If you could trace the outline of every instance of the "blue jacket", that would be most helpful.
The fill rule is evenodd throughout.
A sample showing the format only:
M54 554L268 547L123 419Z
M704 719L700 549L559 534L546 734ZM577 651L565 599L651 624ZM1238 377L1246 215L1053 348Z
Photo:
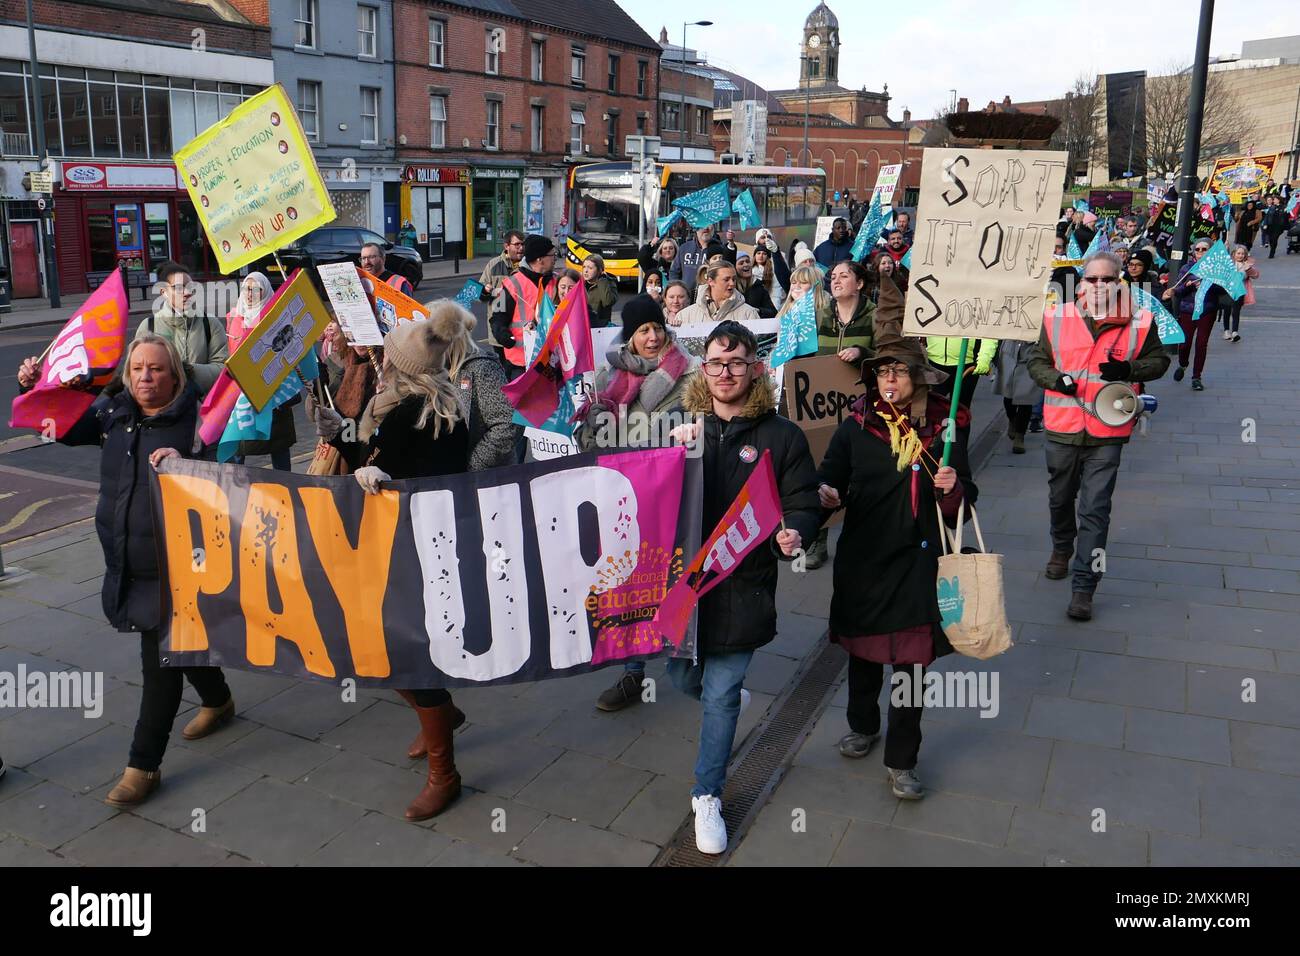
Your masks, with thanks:
M814 249L814 255L817 262L829 269L839 262L851 259L851 255L854 239L851 235L846 235L845 240L839 244L835 244L833 240L828 238Z

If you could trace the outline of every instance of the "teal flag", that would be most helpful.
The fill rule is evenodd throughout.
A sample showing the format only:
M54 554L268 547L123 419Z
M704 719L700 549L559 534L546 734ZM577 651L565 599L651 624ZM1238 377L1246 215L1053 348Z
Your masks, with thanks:
M797 303L780 318L778 339L769 359L771 367L778 368L791 358L815 354L818 348L818 340L815 310L815 296L810 288Z
M877 242L885 220L885 216L882 212L878 193L873 193L872 199L868 212L861 225L851 251L851 257L855 262L864 259Z
M1201 279L1196 294L1193 321L1199 320L1211 285L1216 285L1226 290L1233 299L1241 298L1246 292L1244 276L1233 261L1223 242L1219 239L1189 270Z
M746 189L735 198L732 203L732 209L740 218L740 226L742 230L755 229L761 225L761 218L750 189Z
M910 246L902 258L900 262L902 266L910 271L912 267L912 249Z
M1161 343L1166 346L1182 344L1185 340L1185 336L1175 317L1167 310L1157 297L1136 283L1129 286L1131 298L1138 309L1150 311L1156 324Z
M657 217L656 223L658 236L662 237L671 229L675 222L682 218L682 214L681 210L675 210L667 216Z
M730 209L730 184L727 178L714 185L679 198L673 201L673 206L679 210L690 225L695 228L709 227L728 217Z

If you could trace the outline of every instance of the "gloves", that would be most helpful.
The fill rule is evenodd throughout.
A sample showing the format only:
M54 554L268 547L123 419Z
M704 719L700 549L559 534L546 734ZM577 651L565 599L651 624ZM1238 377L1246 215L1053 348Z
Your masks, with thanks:
M358 483L367 494L379 494L381 482L393 480L389 475L376 466L365 466L355 471L354 476Z
M1063 375L1059 375L1051 390L1064 394L1072 396L1076 394L1078 388L1077 383L1072 380L1067 384Z
M1131 362L1125 361L1109 361L1103 362L1099 365L1102 381L1128 381L1131 375Z
M344 421L341 415L334 409L318 406L316 410L316 430L320 439L327 442L331 441L339 434L343 427Z
M974 366L974 374L982 376L990 373L992 361L990 357L990 360L986 362L980 362Z

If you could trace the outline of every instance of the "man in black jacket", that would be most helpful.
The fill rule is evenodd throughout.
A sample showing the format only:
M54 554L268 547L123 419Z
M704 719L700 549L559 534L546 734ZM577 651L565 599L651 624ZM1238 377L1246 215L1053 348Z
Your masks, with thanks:
M772 641L776 634L777 613L775 603L779 554L793 558L817 533L821 518L815 469L806 438L796 425L776 413L774 396L752 333L739 322L724 321L707 337L705 363L689 383L683 405L698 421L677 430L677 437L689 443L703 441L704 492L703 529L708 536L740 493L764 451L770 451L784 515L783 529L748 554L723 582L700 598L697 661L681 658L669 660L668 673L677 688L701 701L703 709L695 786L692 791L697 847L702 853L723 853L728 843L720 799L739 717L750 696L741 686L754 651Z

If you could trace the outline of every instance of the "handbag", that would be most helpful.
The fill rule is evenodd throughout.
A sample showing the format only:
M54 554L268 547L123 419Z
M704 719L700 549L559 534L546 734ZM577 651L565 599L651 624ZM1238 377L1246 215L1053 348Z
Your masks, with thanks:
M319 440L312 460L307 469L306 474L316 476L343 476L349 473L347 464L337 448L330 444Z
M937 593L942 627L953 649L963 655L984 660L1003 653L1013 645L1010 626L1007 620L1003 580L1002 555L987 553L975 508L971 508L971 519L979 549L978 553L962 554L962 537L966 506L964 499L960 506L955 533L947 528L937 503L943 552L938 563Z

